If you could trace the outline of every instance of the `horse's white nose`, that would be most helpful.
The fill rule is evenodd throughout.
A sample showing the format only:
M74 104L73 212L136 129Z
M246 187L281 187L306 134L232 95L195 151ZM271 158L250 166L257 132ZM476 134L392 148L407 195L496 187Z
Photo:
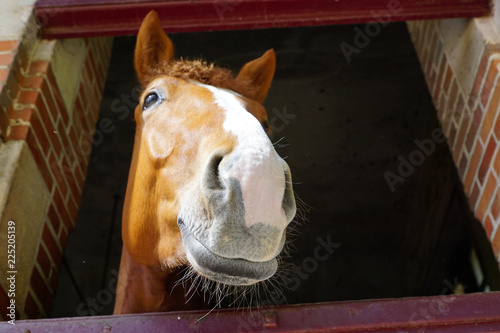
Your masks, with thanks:
M219 151L211 155L205 171L204 186L210 190L220 191L220 199L235 209L243 209L238 214L246 228L259 223L284 230L294 217L296 211L292 185L290 169L284 160L279 157L271 146L264 154L261 150L257 152L252 150L240 151L236 150L229 154L225 154Z

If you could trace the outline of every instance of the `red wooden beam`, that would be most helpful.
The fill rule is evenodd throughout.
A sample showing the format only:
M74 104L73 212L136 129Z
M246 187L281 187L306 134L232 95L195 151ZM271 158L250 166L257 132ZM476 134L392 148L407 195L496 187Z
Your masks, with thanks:
M489 0L433 0L426 1L404 0L229 0L170 0L166 1L152 0L147 1L139 0L38 0L35 6L37 16L40 23L43 37L50 38L81 37L107 35L129 35L136 34L144 16L153 8L159 13L162 25L167 32L181 32L248 29L358 23L399 21L419 19L432 19L458 17L475 17L489 15L491 10Z
M476 294L397 299L298 305L252 309L252 311L216 310L207 315L207 311L136 314L130 315L68 318L15 321L15 327L3 322L0 326L0 333L7 332L131 332L288 332L400 332L452 333L500 332L500 293L478 293Z

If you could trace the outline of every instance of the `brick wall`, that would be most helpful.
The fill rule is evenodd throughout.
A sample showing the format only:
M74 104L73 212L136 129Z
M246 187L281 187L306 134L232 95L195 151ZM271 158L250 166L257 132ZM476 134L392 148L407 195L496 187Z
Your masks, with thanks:
M26 286L18 285L16 289L16 309L20 318L37 318L47 316L50 309L68 233L74 228L92 145L92 136L97 119L111 51L112 38L93 38L68 41L47 41L26 37L22 42L14 40L0 41L0 133L3 144L13 141L24 141L39 171L48 195L48 202L39 202L43 215L38 239L20 239L24 234L18 234L16 261L32 261L31 267L19 273L26 277ZM59 43L72 43L78 46L78 53L67 68L57 68L62 56L67 56ZM2 318L7 319L4 304L8 304L6 281L0 281L0 301ZM35 242L33 253L24 253L22 242ZM64 95L65 85L74 85L77 90ZM33 223L30 221L15 221L17 225ZM13 218L8 216L2 216L2 222ZM63 55L58 55L60 48Z
M498 31L489 19L454 19L452 20L439 20L417 21L407 23L424 74L450 148L471 207L477 219L481 221L491 242L496 258L500 260L500 189L499 185L500 167L500 118L499 114L500 90L499 78L500 48L493 37Z

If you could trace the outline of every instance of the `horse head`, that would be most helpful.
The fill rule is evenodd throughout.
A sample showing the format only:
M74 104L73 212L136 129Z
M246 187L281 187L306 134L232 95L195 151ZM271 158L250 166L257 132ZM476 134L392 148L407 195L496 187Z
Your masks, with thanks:
M144 20L138 35L135 53L135 67L143 92L135 112L136 128L134 147L123 213L122 235L125 247L131 258L141 265L154 266L167 270L186 265L205 278L228 285L250 285L268 279L276 272L278 265L277 258L284 245L287 227L294 217L296 209L290 170L286 162L277 154L269 137L267 113L262 105L275 72L275 53L271 49L259 58L245 64L237 75L202 61L174 60L174 46L160 26L157 13L151 11Z

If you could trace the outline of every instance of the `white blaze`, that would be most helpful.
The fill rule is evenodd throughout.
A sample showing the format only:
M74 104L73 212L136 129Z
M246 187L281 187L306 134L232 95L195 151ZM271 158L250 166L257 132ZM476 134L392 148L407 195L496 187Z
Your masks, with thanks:
M219 88L213 86L195 83L211 91L218 106L225 111L225 120L223 124L224 130L233 133L237 138L237 145L230 155L240 158L229 170L221 170L220 177L225 178L233 177L239 180L241 187L245 209L245 223L247 227L260 222L284 229L288 222L282 206L282 202L285 189L284 162L274 149L271 142L256 118L245 109L242 103L238 98L240 95L228 90Z

